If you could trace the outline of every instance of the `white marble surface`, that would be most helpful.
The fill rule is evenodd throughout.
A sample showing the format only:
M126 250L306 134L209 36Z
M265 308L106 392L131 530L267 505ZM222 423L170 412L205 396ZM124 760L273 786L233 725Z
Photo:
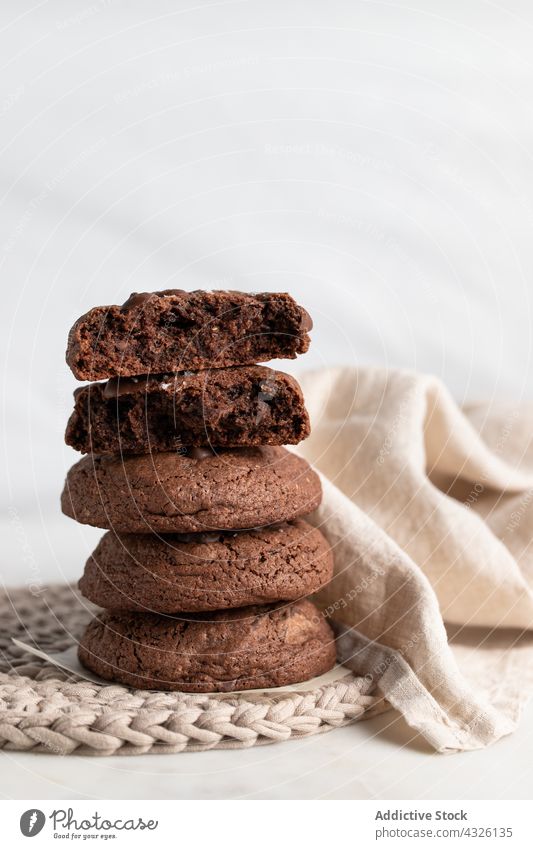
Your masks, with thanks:
M466 754L445 756L432 753L420 738L415 737L394 712L305 740L260 747L249 750L127 757L91 758L5 753L0 763L0 796L4 798L31 799L143 799L520 799L530 799L533 791L533 706L528 709L519 732L490 749Z

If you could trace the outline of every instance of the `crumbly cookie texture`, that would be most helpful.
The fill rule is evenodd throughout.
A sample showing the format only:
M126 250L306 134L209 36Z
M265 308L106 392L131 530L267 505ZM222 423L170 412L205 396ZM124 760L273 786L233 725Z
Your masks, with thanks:
M255 365L165 375L110 379L107 383L94 383L79 388L74 392L75 406L68 423L65 436L65 442L83 453L93 452L102 455L121 453L142 453L173 451L183 446L200 446L211 444L220 447L296 444L307 437L310 431L309 419L300 387L293 377L266 367Z
M79 657L82 664L103 678L141 689L181 690L187 692L221 692L288 685L310 679L331 669L335 662L334 635L328 623L311 602L304 600L285 605L241 608L237 610L203 614L192 614L180 619L143 613L122 613L105 611L90 623L80 643Z
M263 446L252 448L214 450L193 447L187 455L172 453L119 457L102 457L87 455L69 470L61 500L63 512L81 523L128 533L179 533L247 529L295 519L311 512L319 506L321 498L321 484L318 476L304 459L279 446Z
M203 611L234 608L283 600L296 600L315 592L331 580L333 573L333 559L329 545L319 530L299 519L293 522L244 532L218 532L184 535L116 534L108 531L87 561L79 586L84 596L101 607L117 610L169 613Z
M308 334L312 327L312 322L307 312L287 293L267 293L253 294L231 291L201 291L167 290L153 293L133 293L125 304L95 307L78 319L69 333L66 360L76 378L83 380L101 380L116 376L128 376L250 364L277 358L294 358L308 349L310 341Z

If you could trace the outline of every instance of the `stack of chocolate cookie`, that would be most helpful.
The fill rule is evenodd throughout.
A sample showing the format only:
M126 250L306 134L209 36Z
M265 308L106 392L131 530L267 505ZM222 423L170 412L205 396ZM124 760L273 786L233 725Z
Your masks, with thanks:
M104 678L141 688L206 692L279 686L302 681L330 669L336 660L332 630L306 597L332 579L332 555L322 534L300 518L318 507L322 495L319 479L306 462L281 446L297 443L309 434L309 422L300 387L292 377L255 363L278 357L293 358L309 348L310 317L288 294L168 290L131 296L122 306L96 307L80 318L70 332L66 359L77 379L94 381L75 391L75 407L67 427L66 442L87 455L69 470L62 498L63 512L80 522L109 529L86 564L80 587L85 597L106 609L91 622L79 646L80 662Z

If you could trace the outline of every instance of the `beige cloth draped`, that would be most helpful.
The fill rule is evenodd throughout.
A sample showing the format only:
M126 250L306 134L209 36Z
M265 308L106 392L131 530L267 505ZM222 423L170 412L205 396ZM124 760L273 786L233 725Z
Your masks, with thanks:
M323 473L324 502L312 519L321 528L335 549L335 580L318 597L330 616L342 625L339 645L344 657L356 672L373 675L386 699L441 752L479 748L514 730L522 705L533 690L533 629L533 595L533 411L494 402L459 408L438 378L397 370L340 368L310 372L300 378L313 424L312 436L297 449Z

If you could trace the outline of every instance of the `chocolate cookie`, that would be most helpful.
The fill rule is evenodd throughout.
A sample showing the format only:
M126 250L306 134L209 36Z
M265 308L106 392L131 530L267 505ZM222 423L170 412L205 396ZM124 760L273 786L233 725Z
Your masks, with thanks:
M84 596L101 607L117 610L169 613L216 610L298 599L315 592L331 580L333 573L333 559L328 543L319 531L300 519L296 521L250 531L181 535L123 534L106 533L87 562L79 586Z
M319 478L306 461L281 447L262 446L253 448L223 449L216 453L204 448L191 449L190 454L168 453L110 458L87 455L69 470L61 500L63 513L82 523L132 533L189 533L215 529L230 530L253 528L297 518L314 510L321 501L321 487Z
M303 600L287 605L241 608L237 610L190 615L179 619L144 613L115 613L107 610L91 621L79 645L79 658L82 664L103 678L142 689L177 690L199 693L274 687L301 682L328 671L335 664L335 643L331 628L311 602Z
M208 444L227 447L296 444L307 437L310 431L309 420L301 390L296 380L288 375L263 366L246 366L184 373L172 376L149 376L129 378L113 378L105 384L94 383L75 390L75 408L68 422L65 439L68 444L84 453L94 452L98 454L166 452L184 446L200 446Z
M160 292L134 294L122 305L95 307L79 318L70 331L66 355L67 363L79 380L98 380L116 376L127 376L249 364L277 358L294 358L309 348L308 331L313 327L309 314L287 293L270 293L252 294L230 291L200 291L167 290Z

